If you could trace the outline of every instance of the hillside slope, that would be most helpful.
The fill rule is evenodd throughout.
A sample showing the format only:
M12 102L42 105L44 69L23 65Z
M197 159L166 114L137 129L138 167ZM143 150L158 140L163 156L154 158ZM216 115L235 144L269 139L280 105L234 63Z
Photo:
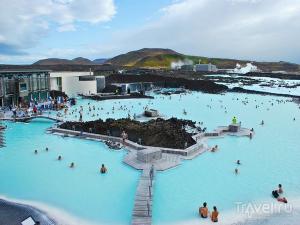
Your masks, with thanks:
M143 59L147 58L151 59L151 57L154 57L167 54L168 55L178 56L182 55L170 49L152 48L145 48L135 51L127 52L129 53L119 55L107 61L106 63L109 63L113 65L122 66L135 66Z
M152 48L147 48L134 51L132 51L125 54L122 54L111 59L106 62L116 66L126 66L144 68L164 68L166 69L171 68L171 63L186 61L195 64L200 62L204 64L209 63L215 64L219 69L231 69L235 68L237 63L243 66L250 62L255 65L261 70L265 72L277 71L296 72L300 72L300 65L287 62L258 62L247 60L226 59L220 58L211 58L199 56L193 56L181 54L172 50L168 49Z

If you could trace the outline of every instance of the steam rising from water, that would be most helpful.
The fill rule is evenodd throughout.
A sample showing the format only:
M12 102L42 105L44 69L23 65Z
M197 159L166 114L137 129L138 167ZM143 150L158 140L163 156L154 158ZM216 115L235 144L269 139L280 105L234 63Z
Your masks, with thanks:
M235 73L245 74L249 72L257 72L260 70L256 67L258 66L256 66L251 63L247 63L246 66L242 67L241 65L237 63L236 66L236 68L232 71Z
M179 69L184 65L192 65L194 64L192 60L186 59L182 60L184 61L181 60L174 62L171 63L171 69Z

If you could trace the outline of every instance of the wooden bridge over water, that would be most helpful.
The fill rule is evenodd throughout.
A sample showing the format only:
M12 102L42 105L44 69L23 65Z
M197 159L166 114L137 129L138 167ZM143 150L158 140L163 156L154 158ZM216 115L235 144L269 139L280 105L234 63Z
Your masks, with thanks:
M59 117L55 117L48 115L33 115L29 116L21 117L17 117L1 118L0 120L6 121L19 122L28 122L34 119L39 119L39 118L43 119L47 119L57 122L63 122L63 119L57 118Z
M154 167L149 168L151 169L144 169L142 173L137 187L134 205L134 208L132 214L132 225L151 225L152 223L152 217L153 193L154 175L155 171Z

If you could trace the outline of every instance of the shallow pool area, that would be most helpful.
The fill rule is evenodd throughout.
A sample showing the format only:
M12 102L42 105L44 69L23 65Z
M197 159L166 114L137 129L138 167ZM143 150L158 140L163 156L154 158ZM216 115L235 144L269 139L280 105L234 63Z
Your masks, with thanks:
M142 114L145 107L157 109L165 118L174 117L200 122L210 131L220 126L229 124L233 116L237 117L243 127L254 128L255 134L252 140L246 137L239 138L227 136L223 138L209 140L209 146L219 145L219 150L215 153L207 152L192 160L186 160L178 167L162 172L158 172L156 177L153 210L153 224L174 224L203 223L198 214L198 207L206 200L210 209L216 204L220 212L220 224L232 224L237 221L228 221L226 215L235 212L237 201L245 204L253 202L272 202L271 192L279 183L283 184L284 196L292 202L299 198L300 182L300 150L300 107L288 98L228 93L221 95L215 95L192 92L187 94L167 96L154 94L154 99L111 100L98 102L79 98L78 104L70 109L65 119L78 120L78 111L82 105L84 112L83 120L118 118ZM5 131L6 147L0 150L0 194L12 198L40 202L63 210L72 215L97 224L130 224L135 192L140 172L122 163L125 151L117 152L111 151L103 144L98 142L57 136L44 132L54 123L41 119L36 119L29 123L7 123L8 127ZM103 162L108 168L108 174L100 175L99 168ZM241 160L238 176L234 174L237 159ZM75 162L75 169L67 168L71 162ZM58 154L62 156L63 161L57 161ZM38 155L33 154L35 149L39 151ZM264 119L265 125L259 125ZM96 109L89 111L89 106ZM48 147L49 151L44 150Z
M139 174L139 172L121 163L125 152L115 152L108 150L104 144L97 142L67 138L46 134L45 131L53 123L46 120L37 119L28 124L18 123L8 123L8 128L5 132L6 146L0 150L0 177L1 181L0 190L0 194L9 198L20 199L35 202L42 203L52 207L57 208L86 221L102 224L124 224L124 221L130 221L131 213L136 185ZM104 163L108 169L108 174L102 175L99 170L102 163ZM75 169L68 168L71 162L75 162ZM57 158L61 154L62 160L58 162ZM34 154L34 149L38 149L38 155ZM49 147L48 153L44 148Z

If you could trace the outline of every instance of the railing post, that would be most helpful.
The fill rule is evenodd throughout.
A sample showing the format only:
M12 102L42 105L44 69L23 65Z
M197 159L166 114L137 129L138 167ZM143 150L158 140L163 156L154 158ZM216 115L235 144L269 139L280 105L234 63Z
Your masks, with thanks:
M149 201L147 201L147 206L148 216L150 216L150 208Z

